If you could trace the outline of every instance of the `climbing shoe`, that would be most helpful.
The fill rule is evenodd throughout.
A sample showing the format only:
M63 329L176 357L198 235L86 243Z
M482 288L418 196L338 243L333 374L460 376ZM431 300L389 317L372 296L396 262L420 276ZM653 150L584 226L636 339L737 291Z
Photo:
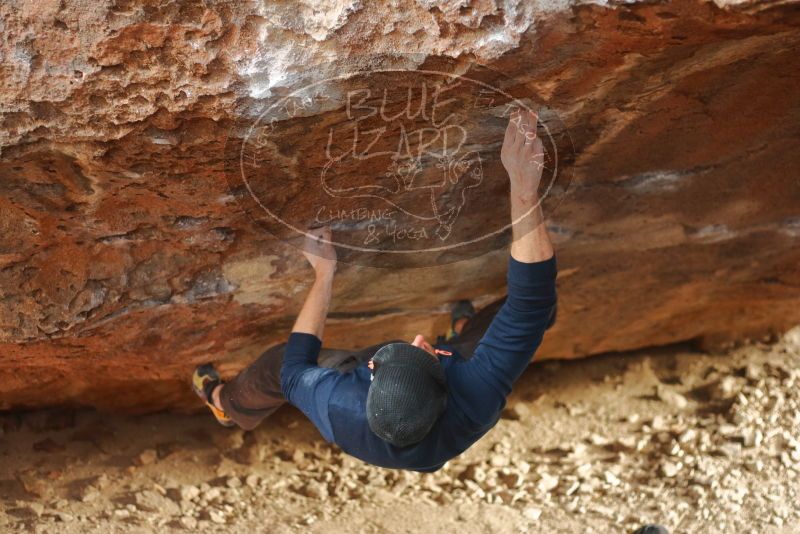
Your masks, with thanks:
M455 304L451 312L451 327L447 337L448 340L453 338L458 335L455 330L455 325L460 319L467 318L467 319L472 318L475 314L475 309L470 300L461 300Z
M212 393L215 388L222 383L218 374L212 364L206 364L196 368L192 376L192 389L205 403L216 419L220 424L226 427L230 427L234 425L234 421L221 410L214 405L212 399Z

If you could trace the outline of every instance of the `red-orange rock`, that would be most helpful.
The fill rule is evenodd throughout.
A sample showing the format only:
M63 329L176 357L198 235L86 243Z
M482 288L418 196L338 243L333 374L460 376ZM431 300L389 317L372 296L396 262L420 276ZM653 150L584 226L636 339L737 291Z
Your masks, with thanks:
M159 6L139 0L107 6L16 0L0 7L0 409L75 404L134 411L197 407L187 383L193 366L212 359L230 374L285 337L310 281L310 272L290 241L296 234L265 214L258 199L285 223L332 222L343 247L326 345L356 347L384 339L439 334L447 327L446 303L465 297L485 302L503 292L506 253L507 185L498 157L506 104L514 98L540 109L560 168L545 206L560 261L560 316L540 351L541 358L567 358L694 339L721 340L780 331L800 321L800 130L800 13L795 2L677 0L669 3L577 6L566 0L548 3L474 1L465 6L433 1L412 3L304 2L296 6L219 2L210 7L182 0ZM385 115L402 114L409 98L419 105L424 87L429 98L425 115L392 119L364 112L386 100ZM294 108L263 114L302 87L308 88ZM451 88L440 96L442 124L432 118L434 89ZM371 91L360 110L349 105L364 87ZM313 84L361 68L359 76ZM243 175L242 153L258 159ZM444 247L477 238L469 247Z

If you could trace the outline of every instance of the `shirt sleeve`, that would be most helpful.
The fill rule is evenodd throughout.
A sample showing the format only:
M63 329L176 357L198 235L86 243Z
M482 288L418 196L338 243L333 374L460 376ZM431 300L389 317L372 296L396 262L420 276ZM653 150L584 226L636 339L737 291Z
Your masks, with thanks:
M281 387L284 397L293 405L302 411L315 425L327 442L333 442L333 434L328 413L328 403L339 374L336 370L317 366L317 361L321 346L321 340L313 335L305 333L292 333L285 348L284 359L281 371Z
M475 425L489 427L495 423L515 382L529 364L532 356L539 346L544 334L554 316L557 300L555 283L557 272L555 257L541 262L529 263L520 262L511 257L508 269L508 296L473 353L472 358L455 366L448 377L451 396L464 415Z

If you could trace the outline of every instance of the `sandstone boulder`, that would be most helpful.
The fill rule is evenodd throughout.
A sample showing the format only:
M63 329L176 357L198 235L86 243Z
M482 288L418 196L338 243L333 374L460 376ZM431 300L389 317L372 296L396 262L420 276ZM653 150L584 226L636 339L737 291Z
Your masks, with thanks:
M231 374L287 335L311 275L296 249L296 225L327 222L341 238L340 265L326 345L353 348L385 339L440 334L448 324L446 303L468 297L482 304L503 293L507 239L506 180L498 158L506 105L515 101L541 110L553 169L545 207L559 258L560 320L545 338L540 358L568 358L694 339L714 342L781 331L800 321L800 187L796 173L800 165L800 13L795 2L681 0L641 3L434 1L377 3L301 1L298 5L238 2L104 3L13 0L0 4L0 366L0 409L75 404L134 411L198 407L187 385L192 367L212 359ZM432 114L411 116L405 105L443 90L438 124ZM384 115L369 115L385 103Z

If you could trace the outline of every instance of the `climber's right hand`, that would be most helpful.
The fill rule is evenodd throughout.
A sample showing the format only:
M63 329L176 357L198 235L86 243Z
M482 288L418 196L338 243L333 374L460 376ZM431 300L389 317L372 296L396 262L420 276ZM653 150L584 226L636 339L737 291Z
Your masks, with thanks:
M544 154L543 149L543 144L537 133L538 116L534 111L518 110L511 115L501 150L501 160L509 176L511 183L512 193L519 193L526 197L535 197L542 175Z

